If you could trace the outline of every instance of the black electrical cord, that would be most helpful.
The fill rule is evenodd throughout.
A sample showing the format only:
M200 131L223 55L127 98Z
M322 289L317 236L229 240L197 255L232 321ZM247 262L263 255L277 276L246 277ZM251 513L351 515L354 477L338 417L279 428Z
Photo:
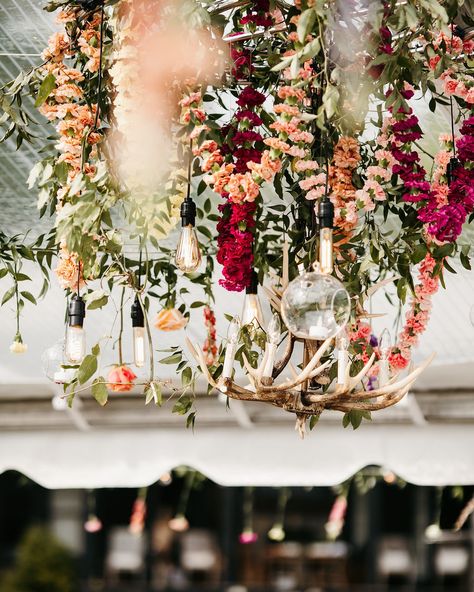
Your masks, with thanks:
M100 108L100 102L102 87L102 71L103 49L104 23L104 5L102 2L101 9L100 36L99 53L99 63L98 80L97 103L97 107L93 129L93 130L97 130L99 120Z

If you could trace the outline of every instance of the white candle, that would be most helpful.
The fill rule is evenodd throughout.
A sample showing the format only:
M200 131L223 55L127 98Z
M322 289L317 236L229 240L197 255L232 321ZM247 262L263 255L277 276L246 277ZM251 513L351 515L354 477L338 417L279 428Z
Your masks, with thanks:
M262 377L271 378L273 373L273 369L281 333L281 326L278 314L274 313L267 329L267 340L265 348L264 359L265 363L262 372Z
M321 324L322 323L322 319L320 319L317 325L314 325L310 326L309 331L309 336L314 339L320 340L324 340L327 338L328 334L328 329Z
M232 378L233 370L233 366L237 349L238 342L241 325L240 318L235 316L229 326L228 333L228 342L226 347L222 377L225 379Z
M55 372L53 376L54 382L58 384L62 384L71 382L74 376L75 372L75 370L71 368L65 369L66 368L61 368Z
M378 379L379 387L382 387L387 385L389 381L389 362L388 358L384 358L382 357L379 361L379 375Z
M265 355L266 361L262 373L262 377L272 377L274 364L277 350L279 345L272 343L268 343L267 341L265 351Z
M237 348L237 344L229 342L226 348L223 368L223 372L222 374L223 378L231 378L233 373L233 366L235 358Z
M342 349L338 351L338 368L337 383L342 385L345 384L346 371L348 362L348 353L346 349Z
M338 352L337 359L338 363L337 374L337 384L341 385L345 384L346 378L346 373L348 362L348 340L344 334L337 339L337 346Z
M378 362L379 370L378 383L379 387L383 387L387 385L389 381L390 368L389 363L389 357L391 350L391 339L389 331L386 329L384 329L380 337L378 346L379 346L380 355L379 364Z

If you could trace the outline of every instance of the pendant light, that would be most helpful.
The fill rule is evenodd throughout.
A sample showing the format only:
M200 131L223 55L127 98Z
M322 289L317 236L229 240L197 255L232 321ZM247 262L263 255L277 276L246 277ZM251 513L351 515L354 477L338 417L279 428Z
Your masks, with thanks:
M187 195L180 207L181 223L182 227L176 250L175 263L178 268L185 273L191 273L197 270L201 263L201 252L195 229L196 211L196 205L190 195L191 185L192 151L192 143L191 141L188 168L188 178Z
M319 202L318 213L318 218L320 234L319 257L320 271L324 274L331 274L333 270L333 239L334 217L334 206L327 195Z
M136 296L131 309L131 314L133 334L133 345L134 363L136 367L140 368L145 365L145 330L144 315L139 298Z
M137 368L142 368L145 364L146 355L145 340L145 320L144 313L140 299L137 292L136 296L131 308L131 313L133 337L133 347L134 363ZM142 253L140 248L138 268L138 283L137 287L140 291L141 283Z

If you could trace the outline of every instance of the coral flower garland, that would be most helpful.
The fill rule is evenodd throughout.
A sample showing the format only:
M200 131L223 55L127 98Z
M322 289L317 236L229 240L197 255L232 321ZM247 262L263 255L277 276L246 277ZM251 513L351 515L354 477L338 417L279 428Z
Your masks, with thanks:
M413 346L417 345L420 335L426 330L432 306L431 302L433 295L438 291L440 280L433 272L437 263L429 253L419 266L419 273L418 282L415 288L415 294L411 302L407 313L404 327L399 336L398 344L392 349L389 357L389 361L392 368L396 370L407 368L411 358L411 350Z
M356 139L349 137L341 137L334 149L333 163L329 172L329 181L331 189L331 200L335 207L335 226L345 234L350 234L356 226L358 222L358 200L368 210L373 209L372 201L363 199L361 195L357 193L352 181L353 172L358 166L360 159L359 146ZM366 193L369 189L366 185Z
M64 61L79 52L88 59L84 69L91 73L98 72L100 65L100 52L97 41L100 37L100 13L96 12L84 18L78 39L73 42L66 31L56 33L49 39L48 46L41 56L47 61L41 70L46 80L49 76L54 83L53 89L40 106L39 111L50 121L56 121L56 130L59 135L59 139L56 145L59 154L54 163L56 167L65 167L64 179L60 183L56 195L58 212L63 207L72 183L77 176L82 173L91 177L97 172L98 154L97 145L104 138L96 128L99 123L96 104L87 104L81 84L85 81L85 76L80 70L67 66ZM56 271L59 281L63 288L76 289L78 284L77 257L63 246ZM78 18L79 9L70 8L58 14L58 22L67 27ZM50 197L41 192L39 206L42 207L44 199ZM80 287L84 283L81 272Z
M404 327L399 335L397 344L390 349L389 362L392 369L398 371L406 368L410 362L412 348L418 344L419 338L427 328L432 306L432 298L439 288L439 277L434 274L436 263L435 259L428 253L419 266L418 282L415 288L415 292L406 314ZM362 349L362 353L359 357L365 364L370 357L366 351L368 346L377 348L377 340L373 338L370 324L359 321L349 328L348 334L351 342L357 342ZM372 378L379 372L376 364L371 371ZM381 354L376 348L376 353Z

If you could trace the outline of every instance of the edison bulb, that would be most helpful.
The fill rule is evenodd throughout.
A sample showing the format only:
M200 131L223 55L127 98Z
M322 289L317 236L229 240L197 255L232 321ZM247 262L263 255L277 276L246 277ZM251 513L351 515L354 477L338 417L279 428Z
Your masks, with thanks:
M350 296L342 283L332 276L316 272L307 272L297 277L289 284L282 297L281 310L283 320L291 333L299 338L323 341L339 334L346 325L350 317L351 307Z
M189 224L182 227L177 247L175 259L176 266L185 273L193 272L197 270L201 262L201 253L199 244L194 227L193 225Z
M320 234L320 242L319 257L320 269L323 274L331 274L333 270L333 232L332 228L322 228Z
M247 293L245 296L244 305L242 313L242 325L253 324L258 324L261 328L264 324L263 312L261 305L260 300L257 294Z
M139 368L143 367L145 364L145 327L133 327L133 340L134 362L135 366Z
M82 326L73 325L75 326L68 326L66 340L66 356L69 361L74 364L80 364L85 355L86 349L86 343L85 332Z

